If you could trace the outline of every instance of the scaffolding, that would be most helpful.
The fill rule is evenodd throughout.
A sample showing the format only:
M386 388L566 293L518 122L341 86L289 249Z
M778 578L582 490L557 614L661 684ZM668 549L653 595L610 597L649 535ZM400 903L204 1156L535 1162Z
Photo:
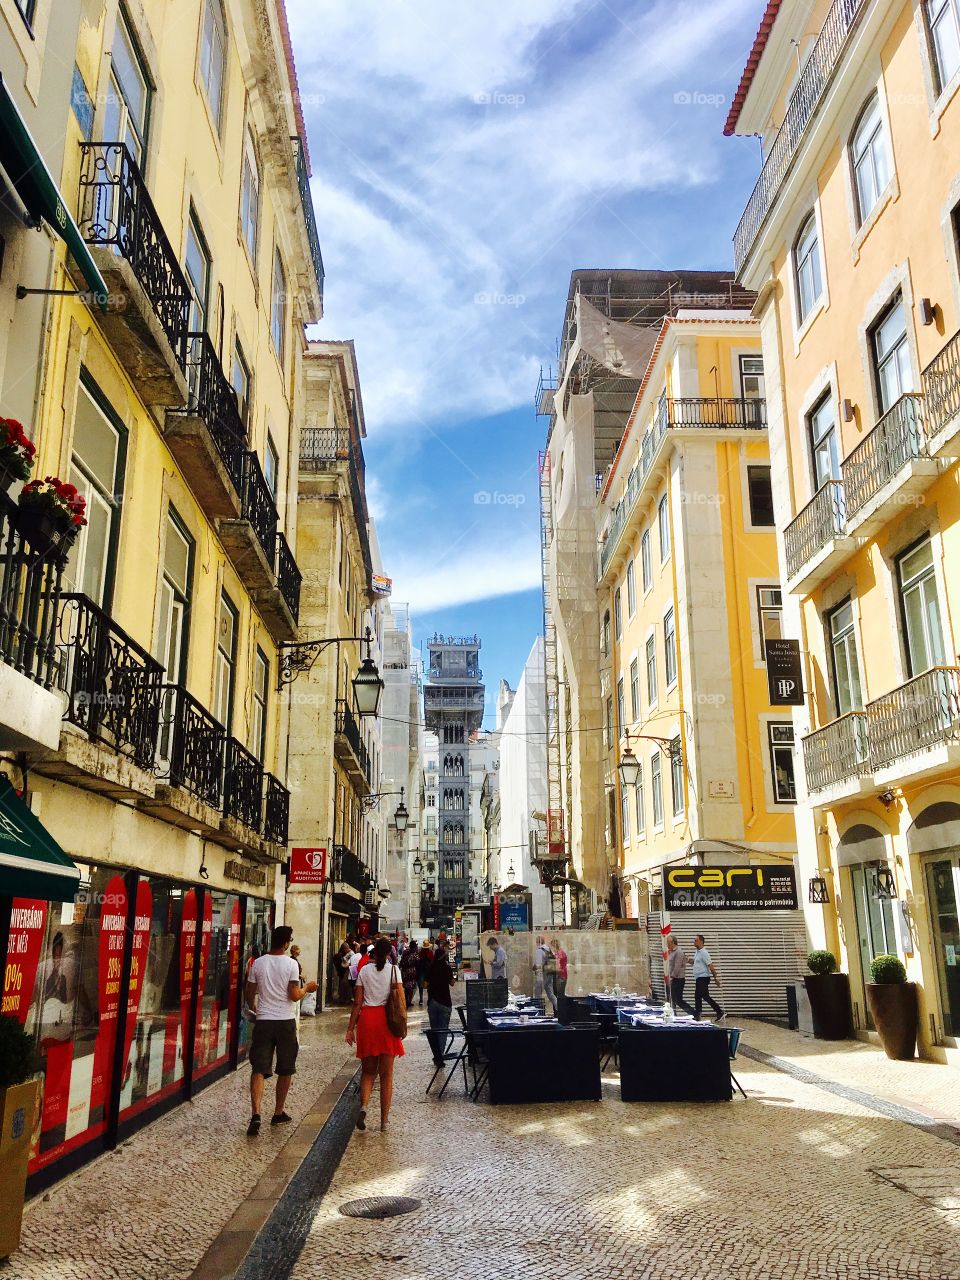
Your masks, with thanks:
M539 458L543 611L545 709L546 713L547 813L546 848L538 840L533 863L539 872L542 883L550 889L552 924L564 923L564 884L557 883L565 874L568 858L562 796L558 652L550 563L550 552L554 534L550 454L540 451ZM550 374L545 381L542 369L537 398L537 416L543 415L548 396L551 404L546 413L552 413L552 397L557 385Z

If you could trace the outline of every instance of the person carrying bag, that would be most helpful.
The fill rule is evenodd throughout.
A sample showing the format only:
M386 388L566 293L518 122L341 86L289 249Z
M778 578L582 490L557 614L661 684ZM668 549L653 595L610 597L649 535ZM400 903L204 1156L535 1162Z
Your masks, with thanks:
M366 1127L366 1111L375 1080L379 1077L380 1093L381 1131L386 1130L392 1095L394 1062L396 1057L404 1056L403 1037L407 1034L406 1007L397 966L389 963L390 941L380 937L375 944L372 961L359 970L346 1038L348 1045L356 1045L356 1055L362 1062L360 1105L357 1128L363 1131Z

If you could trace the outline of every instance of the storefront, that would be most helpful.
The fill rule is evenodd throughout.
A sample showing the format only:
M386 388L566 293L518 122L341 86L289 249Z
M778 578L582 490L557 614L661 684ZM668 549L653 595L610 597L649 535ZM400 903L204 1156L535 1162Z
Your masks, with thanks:
M938 1000L944 1043L953 1048L960 1037L960 804L945 799L930 804L920 812L905 834L911 863L916 862L922 875L922 892L917 895L926 906L926 924L929 929L933 984Z

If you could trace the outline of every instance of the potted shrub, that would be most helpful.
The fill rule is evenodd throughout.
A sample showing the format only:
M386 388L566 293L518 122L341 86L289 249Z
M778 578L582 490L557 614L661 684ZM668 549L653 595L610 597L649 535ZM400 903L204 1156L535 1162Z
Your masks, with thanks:
M35 452L35 445L26 437L22 424L13 418L0 418L0 491L6 492L14 482L28 480L31 474Z
M810 1003L815 1037L820 1039L837 1040L853 1037L852 1005L848 975L836 972L838 962L832 951L816 950L808 954L807 963L811 972L803 978Z
M909 1060L915 1058L917 1037L918 1005L916 984L907 980L905 967L898 956L882 954L875 957L871 963L871 982L866 984L867 1001L872 1018L887 1057L896 1060Z
M50 475L41 480L34 480L25 485L19 496L18 524L21 533L35 551L45 552L58 547L66 554L81 527L87 523L85 516L86 501L73 485Z
M30 1145L35 1125L39 1093L39 1082L31 1078L37 1066L33 1043L16 1018L4 1015L0 1019L0 1167L5 1172L0 1181L0 1258L8 1256L19 1244Z

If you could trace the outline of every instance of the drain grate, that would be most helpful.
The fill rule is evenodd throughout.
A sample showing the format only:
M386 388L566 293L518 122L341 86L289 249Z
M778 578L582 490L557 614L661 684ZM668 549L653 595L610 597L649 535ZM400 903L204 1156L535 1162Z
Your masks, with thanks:
M339 1213L345 1216L372 1219L382 1219L410 1213L420 1208L422 1202L415 1198L394 1196L382 1196L380 1197L368 1197L350 1201L339 1206Z

